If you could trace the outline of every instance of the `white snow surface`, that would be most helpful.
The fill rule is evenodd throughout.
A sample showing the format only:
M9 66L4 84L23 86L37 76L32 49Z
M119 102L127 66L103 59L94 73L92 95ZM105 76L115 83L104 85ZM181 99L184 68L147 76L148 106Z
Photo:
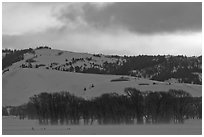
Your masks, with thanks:
M184 124L152 124L136 125L138 124L130 125L126 125L122 124L118 125L100 125L96 124L92 125L39 125L37 120L27 120L29 119L20 120L16 117L3 117L2 120L2 134L5 135L201 135L202 133L202 120L193 119L187 120L186 120Z
M24 54L24 60L15 63L9 67L9 71L5 72L2 77L2 100L3 106L12 105L20 105L29 101L29 97L42 92L54 92L67 91L77 96L83 97L89 99L94 97L99 96L104 93L108 93L115 92L120 94L124 94L124 89L127 87L132 87L138 89L142 91L167 91L170 89L180 89L184 90L188 92L194 96L202 96L202 86L200 85L187 84L177 83L173 83L170 85L166 82L161 82L140 78L140 79L128 76L123 77L129 77L130 81L123 81L111 82L111 80L120 78L121 76L117 75L93 74L78 73L63 71L59 71L49 67L50 65L54 63L63 68L68 68L71 66L65 64L69 63L74 58L79 60L72 64L73 67L78 66L89 68L93 65L93 63L98 65L99 67L103 65L104 62L115 63L117 62L119 64L123 63L125 60L121 58L116 58L100 54L99 57L92 54L84 53L78 53L67 51L58 50L52 49L39 49L35 50L35 54L31 53ZM32 62L33 68L23 68L19 67L23 64L26 64L28 59L31 59L35 60ZM38 68L33 67L36 65L42 64L46 65ZM90 87L93 83L94 87ZM50 69L45 69L47 66ZM86 91L83 89L86 88Z
M168 83L149 80L140 78L140 79L128 76L123 77L129 77L130 81L123 81L111 82L112 79L116 79L122 77L118 75L108 75L94 74L67 72L60 71L54 70L50 70L38 68L39 69L31 68L18 68L11 70L4 74L2 80L2 105L5 106L11 105L15 106L23 104L28 102L29 98L35 94L38 94L42 92L54 92L67 91L77 96L83 97L89 99L94 97L99 96L104 93L108 93L115 92L119 94L124 94L124 89L127 87L133 87L142 91L167 91L170 89L181 89L189 93L193 96L202 96L202 86L198 85L178 83L172 83L170 86ZM90 87L93 83L94 87ZM141 85L143 84L149 84L147 85ZM86 91L83 89L86 88Z
M31 62L32 67L35 68L36 65L43 65L45 66L40 66L40 68L44 68L52 69L50 70L57 68L55 67L60 67L60 70L67 69L71 67L75 67L77 66L82 68L90 68L94 66L96 68L103 69L103 63L107 62L108 63L118 63L118 65L123 64L126 60L119 57L120 58L117 58L100 54L94 55L95 54L83 53L79 53L67 51L60 50L54 49L34 49L35 53L28 53L24 54L24 59L20 61L15 63L7 68L9 68L9 70L14 70L19 69L22 64L23 66L23 64L27 66L29 63L25 61L32 58L33 62ZM73 61L74 58L74 63Z

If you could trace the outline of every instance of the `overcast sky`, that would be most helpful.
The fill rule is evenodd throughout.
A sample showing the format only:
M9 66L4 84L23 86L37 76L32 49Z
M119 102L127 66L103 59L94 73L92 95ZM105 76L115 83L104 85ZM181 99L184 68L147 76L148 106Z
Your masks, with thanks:
M131 3L7 3L3 2L3 8L2 21L3 25L2 32L3 48L15 48L19 49L32 47L33 48L44 45L49 46L55 49L61 49L70 51L94 53L128 55L149 54L147 55L168 54L176 55L181 54L191 56L195 55L197 56L202 54L202 3L137 3L139 2Z

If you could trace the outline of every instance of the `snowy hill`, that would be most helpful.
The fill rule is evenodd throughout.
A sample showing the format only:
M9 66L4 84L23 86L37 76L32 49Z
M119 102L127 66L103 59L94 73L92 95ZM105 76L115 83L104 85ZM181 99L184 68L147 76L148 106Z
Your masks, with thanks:
M193 76L198 75L199 82L202 82L201 71L201 57L198 58L194 57L190 58L182 57L148 56L126 57L128 56L108 56L100 54L77 53L68 51L57 50L46 47L44 48L28 49L16 51L8 50L3 50L3 71L2 82L3 105L20 105L27 102L30 97L41 92L49 92L68 91L74 94L88 99L100 95L104 93L115 92L123 94L126 87L134 87L143 91L151 90L152 91L167 91L170 89L181 89L190 93L194 96L202 96L202 85L179 83L178 78L172 78L168 71L163 72L162 70L168 70L167 66L173 61L178 64L177 69L174 65L174 76L176 70L186 72L179 69L184 67L186 63L189 68L188 73L178 73L186 76L181 78L189 80L189 77L196 81L197 79L187 74L191 74L190 68L194 74ZM161 82L154 80L149 80L155 73L158 79L159 74L162 74L162 77L170 76L169 80ZM133 69L137 67L137 71Z
M18 50L14 51L10 50L3 50L3 74L9 71L21 68L30 68L55 70L69 72L75 72L86 73L101 74L124 75L130 75L143 78L160 81L170 81L180 83L202 84L202 56L197 57L175 56L166 55L160 56L161 55L155 56L140 55L138 56L125 56L109 55L81 53L72 52L52 49L48 47L39 47L41 48L32 49Z
M41 49L36 49L32 51L34 52L29 52L25 54L23 60L19 61L8 67L10 71L11 70L21 67L22 68L38 68L53 69L63 71L69 71L73 72L84 71L85 69L92 68L96 68L100 70L103 70L104 68L103 64L106 63L116 63L116 61L118 65L122 65L124 61L126 60L121 58L123 57L116 58L99 54L78 53L66 51L43 48Z
M3 88L2 92L3 98L3 106L14 105L20 105L27 102L30 97L41 92L49 92L68 91L74 94L88 99L93 97L98 96L104 93L117 92L115 93L123 94L126 87L134 87L143 91L149 91L147 90L156 91L167 91L170 89L182 89L192 94L192 96L202 96L202 86L200 85L173 83L170 85L165 82L159 82L145 79L141 78L137 78L128 76L110 75L92 74L75 73L71 72L66 72L54 70L39 69L29 68L19 68L11 71L6 72L3 76L2 84Z

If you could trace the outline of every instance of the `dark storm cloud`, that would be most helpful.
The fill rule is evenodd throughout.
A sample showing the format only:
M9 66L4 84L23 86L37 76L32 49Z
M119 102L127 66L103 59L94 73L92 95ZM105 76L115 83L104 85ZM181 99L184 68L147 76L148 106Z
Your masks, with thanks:
M89 4L84 5L84 15L85 20L91 24L96 27L101 28L109 26L122 26L132 31L143 33L158 33L163 32L186 31L201 31L202 25L202 3L159 3L155 2L153 3L117 3L111 4L99 10L98 10Z
M202 10L201 3L42 3L3 3L2 20L2 48L14 48L19 49L39 46L44 45L50 46L54 48L80 52L111 54L128 55L149 54L153 55L162 54L169 54L176 55L180 54L187 55L200 55L202 51L202 33L201 29L202 17Z

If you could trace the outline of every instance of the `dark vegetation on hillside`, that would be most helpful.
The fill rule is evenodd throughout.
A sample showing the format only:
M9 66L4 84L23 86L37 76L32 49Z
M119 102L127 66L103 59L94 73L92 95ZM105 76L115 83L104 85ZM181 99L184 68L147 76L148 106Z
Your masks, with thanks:
M52 64L49 66L45 66L46 69L53 69L61 71L75 72L84 73L105 74L124 75L130 75L138 77L142 77L154 80L161 81L170 80L168 79L174 78L180 83L202 84L202 80L201 76L202 70L202 56L196 57L188 57L180 55L181 56L159 56L161 55L153 56L146 55L132 56L105 56L109 58L114 58L118 61L111 63L106 61L102 63L104 64L99 65L94 63L93 57L101 58L102 54L93 54L93 56L88 58L74 58L70 61L66 60L66 64L60 64L53 66ZM24 54L29 52L34 53L34 50L30 48L31 49L19 50L11 50L7 49L3 50L3 53L7 53L2 62L3 69L4 69L12 64L21 60L24 58ZM37 65L32 65L32 59L27 61L27 65L22 64L21 68L38 68L44 65L42 64ZM86 63L83 67L81 66L74 66L75 63L79 61L83 61L85 60L89 61L91 67L86 67ZM38 47L35 49L52 49L49 47ZM64 53L61 52L57 55L59 56Z
M41 46L39 47L35 48L37 49L51 49L51 47L45 46Z
M34 50L30 48L29 49L19 50L12 50L6 49L1 52L6 53L5 57L2 58L2 69L4 69L10 66L14 63L15 63L24 59L24 54L27 53L34 53Z
M109 63L105 62L103 65L104 70L101 70L97 68L90 68L82 70L81 72L88 73L110 74L121 75L130 75L140 77L148 78L154 80L160 81L164 81L173 78L178 79L178 82L183 83L203 84L202 83L202 81L196 73L202 73L202 56L197 57L175 56L169 56L168 58L165 56L148 56L144 55L140 56L141 55L137 56L132 56L128 57L126 56L123 57L127 60L121 65L116 64L118 63Z
M3 48L2 53L5 53L5 55L2 59L2 69L4 70L6 68L10 66L14 63L15 63L24 59L24 54L29 53L35 54L35 53L34 49L30 48L28 49L19 50L13 49L15 50L9 49L4 49ZM41 49L51 49L50 47L46 46L39 46L41 47L37 47L36 50Z
M108 63L107 61L102 64L102 66L97 64L91 63L92 67L86 68L88 67L75 66L74 68L73 65L78 61L84 60L82 59L84 58L77 59L73 58L71 62L64 64L69 66L71 67L67 69L62 66L58 66L53 69L64 71L74 72L85 73L104 74L123 75L128 75L147 78L152 80L163 81L168 80L172 78L175 78L179 83L183 83L202 84L202 80L200 76L198 75L202 73L202 56L197 57L175 56L154 56L141 55L137 56L131 56L117 57L113 56L119 60L114 63ZM120 64L119 58L122 58L126 60L121 63ZM86 59L90 61L94 60L92 58L91 58ZM99 56L97 54L97 57L101 57Z
M202 119L202 97L193 97L188 93L184 91L180 90L170 90L167 92L140 92L139 90L132 88L125 88L125 95L120 95L116 93L107 93L89 100L84 99L73 95L68 92L45 93L41 93L37 95L30 97L30 101L26 104L16 107L10 107L10 115L20 116L20 118L38 119L40 124L79 124L80 120L83 120L83 124L91 124L97 121L98 124L132 124L136 122L137 124L150 123L154 124L161 123L184 123L184 119L195 118ZM3 107L3 115L8 115L6 107Z

